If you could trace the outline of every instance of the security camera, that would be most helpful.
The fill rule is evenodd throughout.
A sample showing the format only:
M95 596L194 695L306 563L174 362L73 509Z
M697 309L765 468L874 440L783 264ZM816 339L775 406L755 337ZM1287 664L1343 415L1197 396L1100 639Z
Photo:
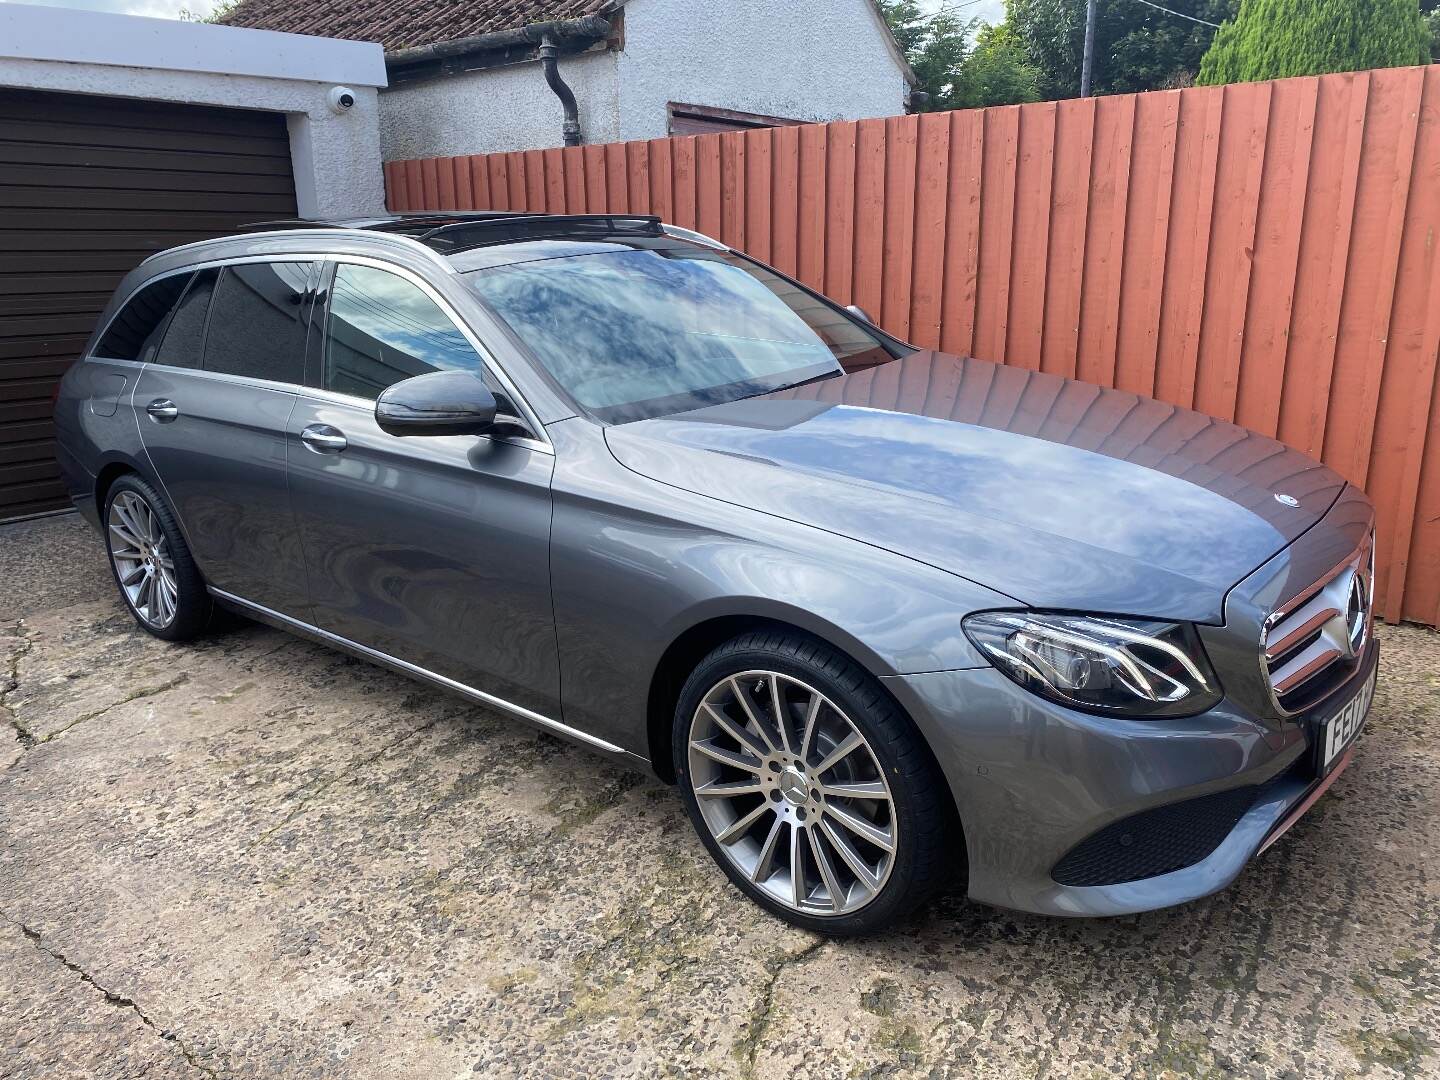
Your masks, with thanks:
M343 115L352 109L356 102L355 92L348 87L336 86L329 90L327 96L328 105L331 111L339 115Z

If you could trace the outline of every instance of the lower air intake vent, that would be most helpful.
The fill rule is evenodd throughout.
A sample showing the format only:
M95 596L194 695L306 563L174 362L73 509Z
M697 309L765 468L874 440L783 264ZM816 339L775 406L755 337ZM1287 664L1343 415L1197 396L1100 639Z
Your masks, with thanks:
M1112 823L1081 842L1055 865L1051 878L1064 886L1097 886L1118 884L1153 877L1191 866L1210 856L1254 803L1260 788L1246 786L1152 809Z

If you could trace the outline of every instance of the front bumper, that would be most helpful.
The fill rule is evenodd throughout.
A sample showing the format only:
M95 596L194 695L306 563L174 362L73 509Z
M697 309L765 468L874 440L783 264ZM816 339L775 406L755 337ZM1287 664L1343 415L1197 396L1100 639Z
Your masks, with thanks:
M1045 914L1073 916L1120 915L1169 906L1203 897L1226 887L1320 785L1313 764L1316 725L1342 707L1378 664L1378 647L1372 640L1352 679L1321 706L1280 725L1258 718L1228 698L1206 714L1178 720L1140 721L1093 716L1056 706L1022 689L992 667L894 677L884 680L926 736L947 778L964 826L971 897L982 902ZM1151 877L1105 885L1062 885L1054 879L1055 866L1080 843L1110 825L1145 811L1247 786L1258 788L1254 799L1213 851L1190 866Z

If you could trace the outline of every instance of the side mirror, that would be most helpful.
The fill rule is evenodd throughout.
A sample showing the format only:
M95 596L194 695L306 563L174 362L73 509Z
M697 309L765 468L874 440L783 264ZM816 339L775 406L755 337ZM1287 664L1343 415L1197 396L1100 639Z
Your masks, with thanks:
M481 377L471 372L439 371L413 377L391 385L380 394L375 405L375 420L381 429L394 436L422 436L484 434L494 429L498 402Z
M865 310L856 305L846 305L845 310L854 316L867 323L874 325L874 321Z

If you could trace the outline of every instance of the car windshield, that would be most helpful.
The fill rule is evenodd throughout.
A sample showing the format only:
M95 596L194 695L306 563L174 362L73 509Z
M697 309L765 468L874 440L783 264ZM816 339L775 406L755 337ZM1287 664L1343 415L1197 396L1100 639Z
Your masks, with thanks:
M728 253L689 245L639 246L511 264L467 274L481 298L533 352L543 366L576 402L604 422L621 423L740 399L887 361L893 357L878 337L856 321L775 274Z

